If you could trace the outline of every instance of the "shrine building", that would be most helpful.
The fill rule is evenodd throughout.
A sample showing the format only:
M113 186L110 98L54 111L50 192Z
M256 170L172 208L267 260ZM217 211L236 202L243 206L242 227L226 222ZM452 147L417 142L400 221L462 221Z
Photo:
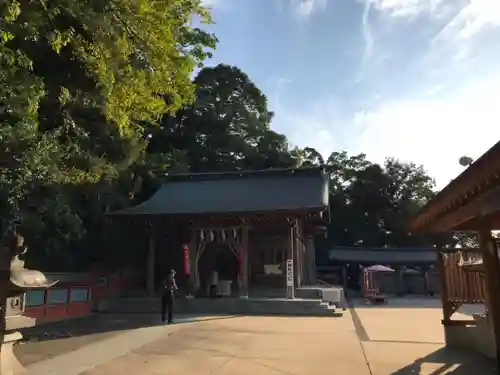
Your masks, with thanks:
M150 238L146 271L148 292L154 293L168 269L175 268L187 294L203 296L207 294L211 275L216 271L219 280L230 286L227 292L232 296L286 297L293 298L295 288L316 284L314 236L324 230L329 218L329 181L324 167L292 168L217 173L179 174L166 176L163 184L150 199L136 206L112 213L114 217L140 221L147 224Z

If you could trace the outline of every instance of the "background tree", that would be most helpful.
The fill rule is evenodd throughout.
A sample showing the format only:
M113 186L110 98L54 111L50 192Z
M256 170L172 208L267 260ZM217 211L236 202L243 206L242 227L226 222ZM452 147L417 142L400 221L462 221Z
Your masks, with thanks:
M141 264L146 235L141 229L123 230L119 223L107 221L105 213L144 201L155 191L165 173L221 171L327 165L331 184L330 195L332 218L324 250L333 245L385 246L409 246L428 243L428 239L409 235L403 223L434 194L433 182L420 167L389 158L382 166L371 162L363 155L349 155L344 151L335 151L326 160L313 147L292 148L285 136L271 129L273 114L265 95L246 73L234 66L221 64L203 68L202 64L216 45L216 37L190 24L191 17L200 17L205 23L211 20L198 0L142 1L109 0L79 2L64 0L30 2L6 0L0 6L0 233L17 226L31 249L27 263L48 270L86 270L91 261L112 265ZM191 75L196 67L202 68L192 80Z
M75 247L97 227L103 230L103 212L113 206L123 205L141 189L138 182L144 177L144 170L150 171L172 159L147 158L145 150L148 143L143 134L144 125L155 122L164 112L174 112L194 99L194 85L190 78L192 70L201 64L217 41L214 36L190 25L191 16L197 15L209 23L209 17L198 1L173 0L168 2L111 0L99 2L56 0L50 3L6 0L0 6L0 114L0 234L15 226L21 226L27 242L35 245L30 255L39 261L56 268L68 266L72 255L65 250Z
M268 109L266 97L244 72L235 67L221 64L214 67L208 67L201 70L194 80L196 87L196 99L193 104L182 109L172 116L166 115L161 122L160 128L152 128L148 154L163 153L180 155L184 166L192 172L207 172L249 169L261 169L292 166L294 161L290 154L286 137L271 130L269 126L274 113Z

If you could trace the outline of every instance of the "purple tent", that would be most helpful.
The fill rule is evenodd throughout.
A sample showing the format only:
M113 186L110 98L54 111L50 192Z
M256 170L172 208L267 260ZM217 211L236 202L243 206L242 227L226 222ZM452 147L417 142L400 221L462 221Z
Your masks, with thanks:
M395 272L394 270L388 267L381 265L374 265L364 269L365 271L374 272Z

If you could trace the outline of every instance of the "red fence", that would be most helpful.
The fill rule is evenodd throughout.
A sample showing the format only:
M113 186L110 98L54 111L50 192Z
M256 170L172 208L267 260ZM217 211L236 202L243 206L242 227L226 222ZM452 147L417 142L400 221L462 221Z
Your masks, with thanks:
M121 294L125 290L134 285L134 281L127 277L122 276L118 274L102 277L92 276L88 274L47 274L48 277L59 281L55 286L47 290L31 290L26 293L25 304L25 315L37 319L37 324L53 321L85 316L90 314L95 306L101 301L111 296L116 296Z
M60 285L47 290L31 290L26 293L26 304L25 315L37 319L37 324L43 322L59 320L87 315L91 313L92 307L92 296L91 285L73 285Z

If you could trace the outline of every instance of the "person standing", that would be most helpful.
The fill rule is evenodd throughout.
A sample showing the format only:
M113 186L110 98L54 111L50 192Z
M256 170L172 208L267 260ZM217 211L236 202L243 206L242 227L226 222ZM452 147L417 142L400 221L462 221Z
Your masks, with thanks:
M163 322L167 321L168 325L169 324L173 323L174 294L174 293L178 288L175 279L175 272L172 268L163 282L163 286L161 302L161 317Z

